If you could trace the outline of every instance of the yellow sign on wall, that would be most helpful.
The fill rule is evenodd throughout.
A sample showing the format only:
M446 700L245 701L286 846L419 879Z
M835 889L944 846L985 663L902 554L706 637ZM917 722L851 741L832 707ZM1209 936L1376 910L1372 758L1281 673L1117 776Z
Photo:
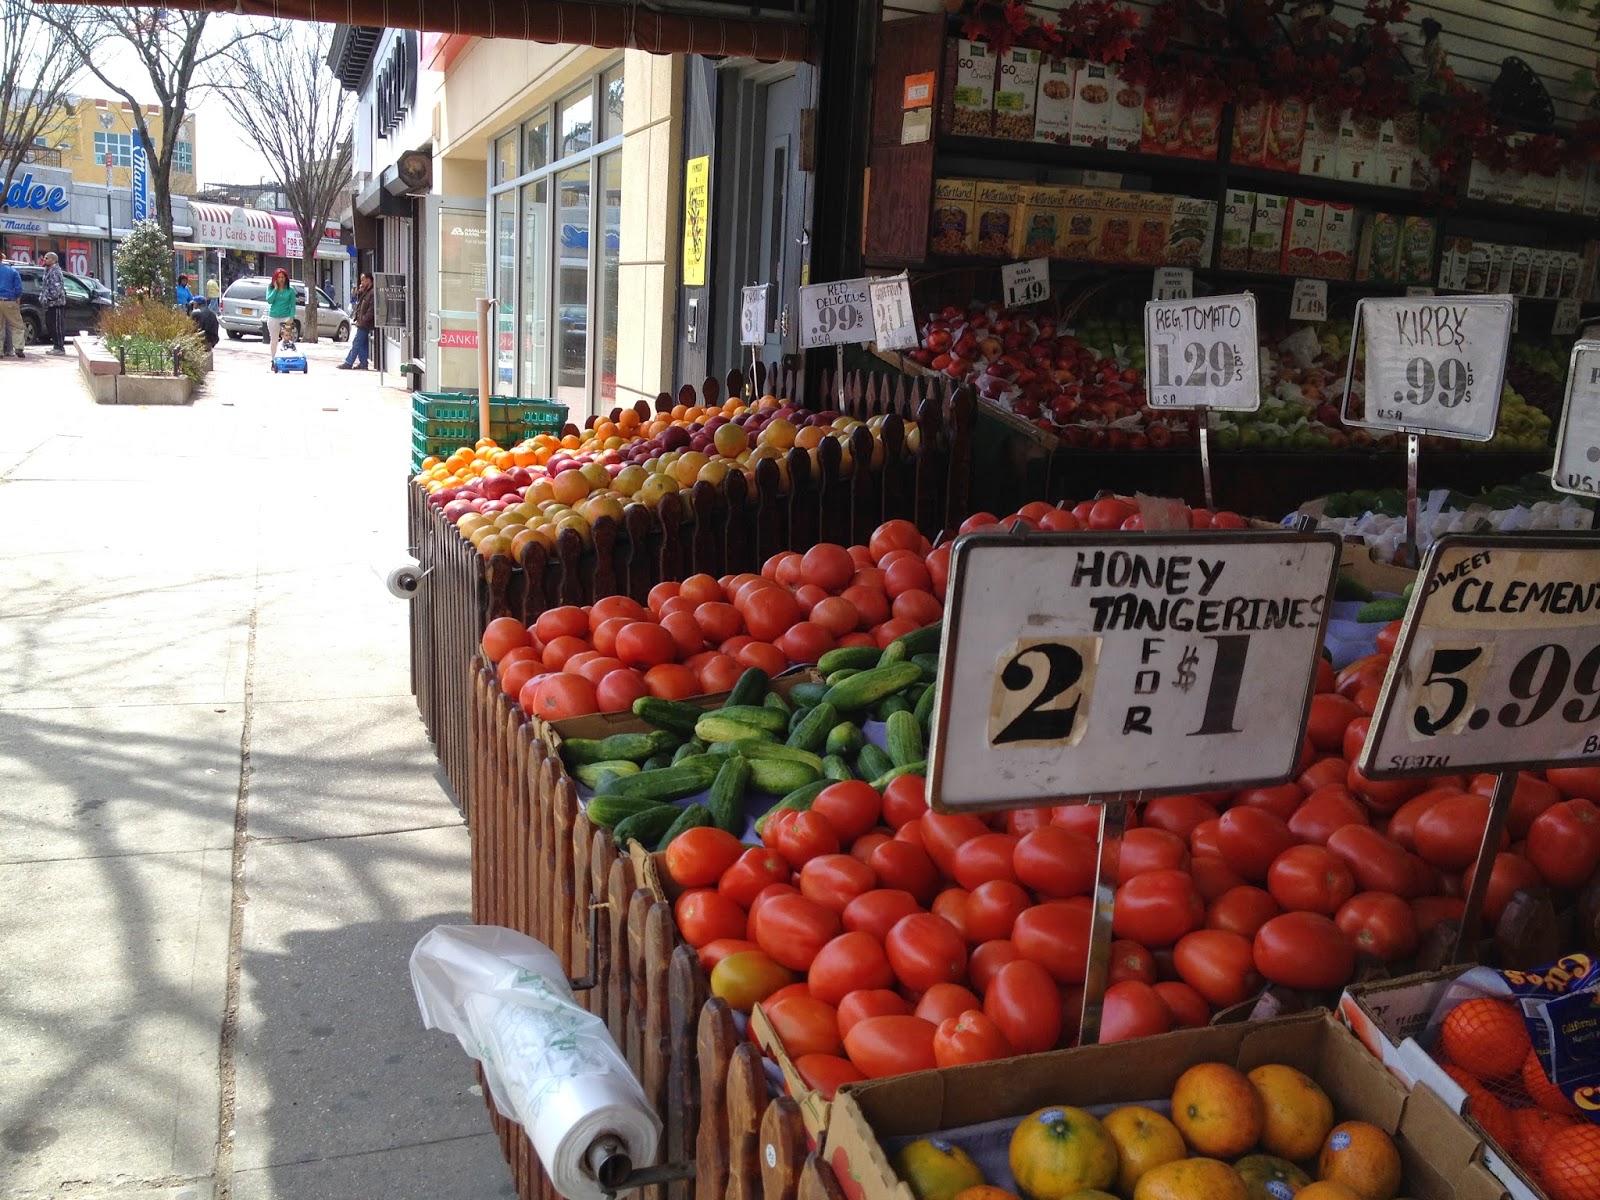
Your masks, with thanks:
M684 244L683 255L683 282L685 286L704 286L706 281L706 263L709 239L709 156L702 156L687 161L686 168Z

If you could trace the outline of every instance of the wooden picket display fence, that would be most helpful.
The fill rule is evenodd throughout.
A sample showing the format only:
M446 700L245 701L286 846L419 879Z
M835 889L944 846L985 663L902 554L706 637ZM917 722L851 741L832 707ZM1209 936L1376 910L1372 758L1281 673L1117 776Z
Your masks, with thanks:
M594 524L589 543L571 529L563 530L552 553L537 543L526 546L518 563L501 554L484 561L417 483L408 484L410 546L426 574L411 609L412 690L447 777L464 806L470 771L464 670L489 619L510 615L530 624L547 608L625 594L643 603L654 584L703 572L718 576L756 570L772 554L821 542L864 543L878 524L893 517L912 520L930 537L959 525L968 514L976 397L963 387L946 396L937 381L855 374L846 376L842 411L861 419L883 416L879 440L865 427L856 429L849 445L852 463L871 463L869 470L845 470L839 444L830 437L820 444L815 470L808 451L791 448L782 471L773 459L759 462L752 489L740 471L716 485L705 482L662 498L656 510L630 504L621 523L603 517ZM709 377L697 390L686 384L675 396L662 392L655 408L664 413L677 404L718 403L724 385ZM777 392L780 397L804 394L802 377L775 371ZM736 370L725 379L729 394L741 392L746 377ZM907 432L917 428L918 449L908 449ZM640 401L641 418L654 415Z
M472 922L516 928L552 948L570 976L593 984L578 994L588 1010L602 1017L663 1122L662 1162L695 1162L694 1179L643 1189L642 1200L834 1200L841 1194L826 1167L810 1155L800 1111L788 1097L770 1098L760 1051L739 1035L727 1003L712 997L695 952L678 934L671 910L645 863L617 850L606 830L593 828L582 812L576 788L529 719L499 690L491 669L473 657L462 672L469 695L470 771L468 821L471 834ZM520 1126L498 1114L486 1093L486 1103L521 1200L559 1200Z

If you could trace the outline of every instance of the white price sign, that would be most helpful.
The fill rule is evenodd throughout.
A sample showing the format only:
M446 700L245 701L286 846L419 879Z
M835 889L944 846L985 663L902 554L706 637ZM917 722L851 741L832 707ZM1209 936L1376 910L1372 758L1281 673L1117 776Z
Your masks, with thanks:
M1326 321L1328 314L1328 297L1327 282L1323 280L1296 279L1292 295L1290 315L1290 321Z
M1552 334L1565 336L1577 332L1581 316L1581 301L1573 296L1557 300L1552 323Z
M741 344L747 346L759 346L764 344L766 339L769 285L751 285L743 288L740 314Z
M1561 425L1558 432L1551 484L1558 490L1575 494L1600 497L1600 342L1580 341L1575 345L1571 356Z
M1436 542L1425 559L1358 766L1375 779L1600 762L1600 539L1592 535L1448 536Z
M1157 301L1176 300L1187 300L1193 298L1193 269L1184 267L1162 267L1155 270L1153 278L1152 299Z
M1031 260L1001 265L1001 274L1006 306L1012 308L1044 301L1050 297L1049 261L1045 258L1036 258Z
M1022 807L1114 793L1228 789L1279 781L1291 775L1299 758L1340 551L1336 535L1288 533L1005 534L984 532L961 536L953 545L929 771L929 802L940 811Z
M1146 371L1148 402L1153 409L1200 408L1254 412L1261 403L1255 298L1245 294L1197 300L1151 301L1145 305Z
M1357 304L1356 325L1347 372L1344 419L1347 423L1484 442L1494 437L1513 313L1512 297L1502 296L1361 299ZM1365 348L1364 400L1351 394L1351 386L1358 343Z
M802 286L798 290L799 344L802 349L870 341L874 334L868 279L855 279Z
M905 273L897 276L870 280L869 289L876 344L883 349L897 350L916 346L919 342L908 279Z

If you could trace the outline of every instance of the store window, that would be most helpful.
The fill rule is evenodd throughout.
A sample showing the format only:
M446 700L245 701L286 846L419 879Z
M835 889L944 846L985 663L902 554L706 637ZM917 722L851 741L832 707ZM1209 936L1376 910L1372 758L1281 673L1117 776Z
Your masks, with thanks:
M133 159L133 138L131 134L100 131L94 133L95 161L103 163L107 154L111 156L113 167L131 167Z
M570 417L580 424L587 414L612 408L616 395L618 271L622 193L621 149L624 79L620 63L525 118L493 143L491 194L495 225L492 268L500 304L496 388L527 398L554 398L568 404ZM506 354L508 339L515 353Z

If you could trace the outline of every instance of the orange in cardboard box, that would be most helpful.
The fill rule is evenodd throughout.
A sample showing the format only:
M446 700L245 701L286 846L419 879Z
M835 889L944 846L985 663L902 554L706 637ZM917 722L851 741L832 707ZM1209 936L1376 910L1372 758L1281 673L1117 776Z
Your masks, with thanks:
M1102 1119L1102 1124L1117 1146L1119 1161L1117 1189L1124 1196L1131 1194L1142 1176L1152 1169L1187 1156L1187 1148L1180 1133L1170 1120L1151 1109L1140 1106L1126 1106L1114 1110Z
M1147 1173L1134 1191L1133 1200L1249 1200L1248 1192L1240 1175L1226 1164L1210 1158L1192 1158L1165 1164Z
M1333 1123L1333 1105L1326 1093L1304 1073L1282 1064L1266 1064L1251 1071L1248 1077L1263 1102L1264 1120L1261 1143L1269 1153L1294 1161L1308 1160L1319 1150Z
M1365 1200L1392 1200L1398 1194L1402 1178L1402 1166L1399 1153L1389 1136L1374 1125L1361 1121L1346 1121L1336 1126L1329 1135L1318 1161L1318 1174L1321 1180L1344 1184Z
M1061 1200L1081 1188L1106 1188L1116 1180L1119 1167L1118 1146L1097 1119L1083 1109L1067 1106L1043 1108L1022 1119L1013 1132L1009 1149L1010 1168L1021 1192L1033 1200Z
M1246 1153L1260 1140L1264 1124L1263 1102L1251 1081L1239 1071L1223 1063L1203 1063L1192 1067L1179 1078L1172 1094L1173 1120L1192 1149L1198 1154L1230 1159Z

